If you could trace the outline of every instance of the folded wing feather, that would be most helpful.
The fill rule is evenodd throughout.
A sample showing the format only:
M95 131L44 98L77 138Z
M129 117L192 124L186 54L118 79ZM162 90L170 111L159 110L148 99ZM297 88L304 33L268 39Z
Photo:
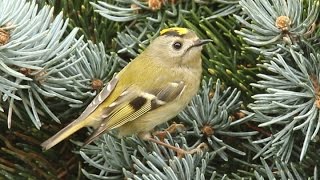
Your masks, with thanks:
M144 92L140 90L135 87L130 87L119 96L110 106L105 109L102 122L100 126L93 133L84 144L88 144L101 134L108 130L114 129L119 127L126 123L134 120L153 110L158 108L172 101L181 95L185 88L185 83L181 81L177 82L171 82L159 89L154 89L149 92Z

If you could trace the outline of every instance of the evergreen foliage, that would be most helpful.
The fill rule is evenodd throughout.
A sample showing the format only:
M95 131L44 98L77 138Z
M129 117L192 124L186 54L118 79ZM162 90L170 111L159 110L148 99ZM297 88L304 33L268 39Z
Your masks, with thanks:
M215 0L209 1L189 0L107 0L103 1L91 0L49 0L45 1L33 0L0 0L0 179L93 179L176 180L255 179L319 179L319 140L320 118L319 86L320 80L319 29L318 22L320 9L318 0ZM187 107L173 120L159 126L155 130L162 131L176 122L178 132L164 132L158 138L169 144L189 150L199 147L195 153L182 156L160 145L143 141L135 136L119 139L114 137L112 133L105 134L89 145L80 147L89 129L82 130L72 137L72 143L65 141L47 152L42 151L39 144L77 117L102 87L133 58L143 51L154 38L158 36L161 29L172 26L180 26L192 29L202 38L212 39L213 43L205 46L203 52L203 80L200 90Z

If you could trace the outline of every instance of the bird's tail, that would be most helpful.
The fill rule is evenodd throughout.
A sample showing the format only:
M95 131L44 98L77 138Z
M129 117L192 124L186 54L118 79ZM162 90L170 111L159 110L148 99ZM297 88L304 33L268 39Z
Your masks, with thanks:
M86 124L87 119L84 119L80 121L74 120L76 121L74 121L64 128L44 142L41 145L43 149L43 150L47 150L54 146L77 131L83 127L84 127L88 124Z

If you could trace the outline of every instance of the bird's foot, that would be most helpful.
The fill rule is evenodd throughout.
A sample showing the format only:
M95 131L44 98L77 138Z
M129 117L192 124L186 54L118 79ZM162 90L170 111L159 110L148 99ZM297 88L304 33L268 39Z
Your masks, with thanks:
M182 131L186 129L184 125L182 124L181 124L174 123L169 126L169 127L162 131L157 131L153 133L153 135L158 137L162 142L167 135L167 133L171 133L169 134Z

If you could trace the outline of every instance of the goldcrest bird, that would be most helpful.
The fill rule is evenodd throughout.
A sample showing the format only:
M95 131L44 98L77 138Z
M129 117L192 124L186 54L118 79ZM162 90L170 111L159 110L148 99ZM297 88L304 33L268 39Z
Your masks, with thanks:
M192 98L197 92L200 84L202 71L201 55L202 45L212 41L207 39L202 40L191 30L184 28L175 27L162 30L159 37L155 38L143 52L133 60L114 77L93 100L81 115L70 124L53 136L41 144L44 150L49 149L75 132L84 127L94 127L94 131L87 141L86 144L91 142L100 135L111 130L115 131L119 138L129 135L136 134L143 136L153 129L156 126L167 121L177 115L180 111L184 109Z

